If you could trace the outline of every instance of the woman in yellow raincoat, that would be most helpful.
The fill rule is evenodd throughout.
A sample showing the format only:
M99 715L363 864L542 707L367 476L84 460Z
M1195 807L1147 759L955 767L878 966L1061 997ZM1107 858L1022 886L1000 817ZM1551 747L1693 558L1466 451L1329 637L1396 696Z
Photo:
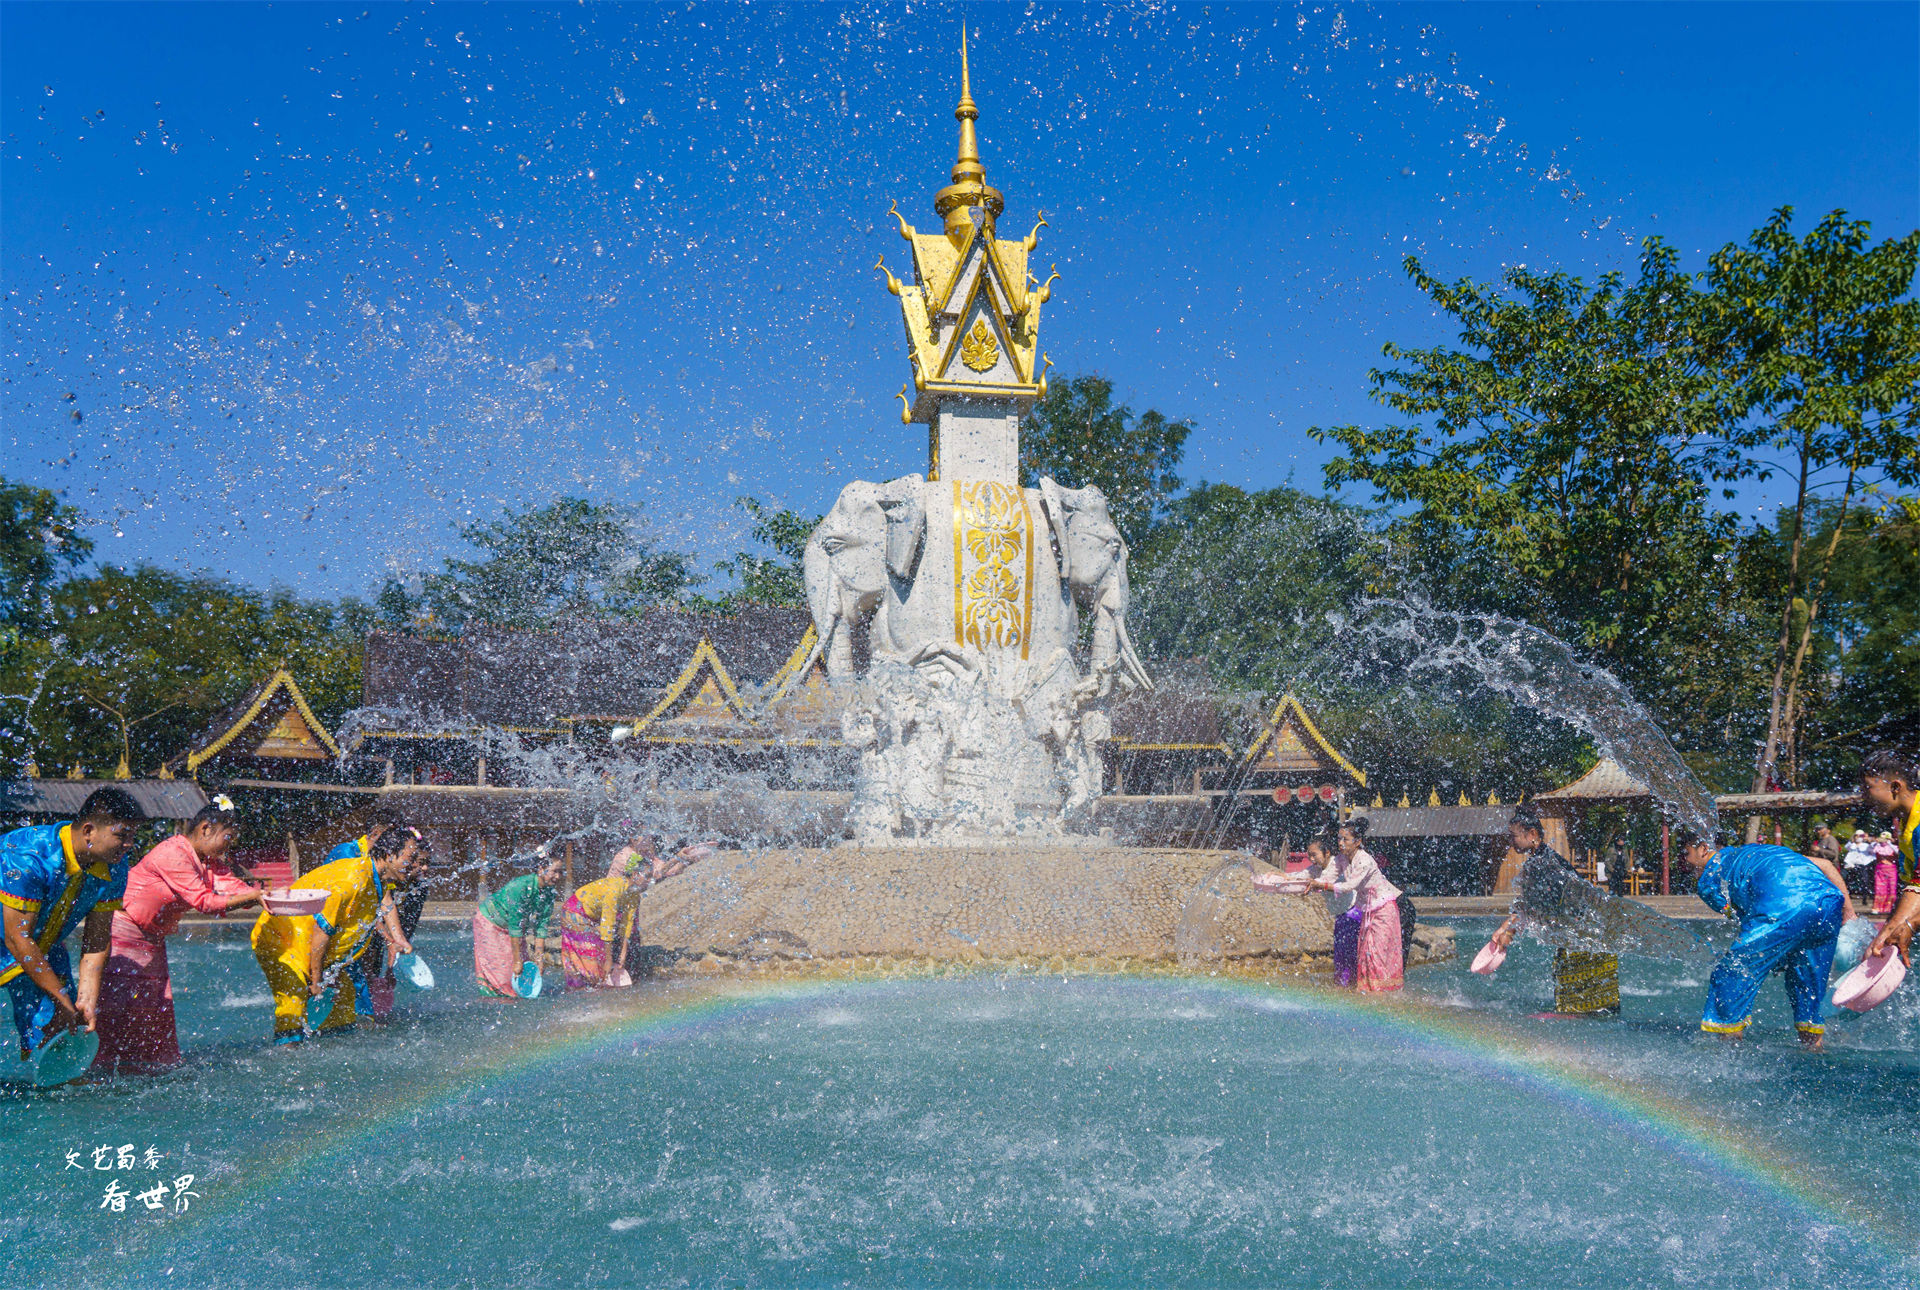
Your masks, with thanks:
M321 912L315 915L261 914L252 931L253 950L275 998L274 1043L298 1042L306 1033L306 1005L332 985L330 968L351 963L373 931L389 887L402 884L420 839L416 831L404 827L387 830L371 847L368 857L352 856L325 864L298 879L300 888L324 890L329 894ZM324 1032L351 1026L357 1021L353 988L336 989L333 1006L320 1028Z

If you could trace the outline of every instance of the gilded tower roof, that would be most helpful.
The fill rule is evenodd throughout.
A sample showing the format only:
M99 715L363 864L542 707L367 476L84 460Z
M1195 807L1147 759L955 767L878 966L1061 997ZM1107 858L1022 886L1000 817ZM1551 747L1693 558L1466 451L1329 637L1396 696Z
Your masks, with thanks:
M997 220L1005 210L1003 194L987 183L975 126L979 113L971 94L965 29L962 32L960 100L953 114L959 123L958 153L947 185L936 193L933 207L944 223L940 232L923 233L908 223L895 206L891 210L912 253L912 282L903 282L878 263L889 291L900 299L916 395L910 400L903 386L903 422L931 421L944 394L1035 399L1044 395L1046 361L1037 348L1040 307L1049 299L1052 277L1038 285L1027 267L1044 218L1023 239L1008 241L997 237Z

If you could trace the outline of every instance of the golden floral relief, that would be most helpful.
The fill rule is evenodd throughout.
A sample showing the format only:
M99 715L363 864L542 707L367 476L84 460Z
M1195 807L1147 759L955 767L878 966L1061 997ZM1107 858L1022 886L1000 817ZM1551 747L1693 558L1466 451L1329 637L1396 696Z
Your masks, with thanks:
M995 335L983 317L977 317L974 326L964 339L961 346L961 358L966 366L976 372L983 373L993 368L998 361L1000 349Z

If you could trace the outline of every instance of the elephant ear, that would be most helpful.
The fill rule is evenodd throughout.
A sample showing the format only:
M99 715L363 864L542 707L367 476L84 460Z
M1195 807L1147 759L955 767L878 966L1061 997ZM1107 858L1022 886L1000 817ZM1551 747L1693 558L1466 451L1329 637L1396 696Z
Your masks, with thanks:
M879 500L887 523L885 555L888 570L896 578L907 581L913 577L924 543L927 524L925 507L921 497L923 480L919 474L914 474L892 482Z
M1065 492L1052 478L1043 476L1038 483L1052 536L1059 573L1063 584L1071 581L1072 550L1069 538L1068 509Z

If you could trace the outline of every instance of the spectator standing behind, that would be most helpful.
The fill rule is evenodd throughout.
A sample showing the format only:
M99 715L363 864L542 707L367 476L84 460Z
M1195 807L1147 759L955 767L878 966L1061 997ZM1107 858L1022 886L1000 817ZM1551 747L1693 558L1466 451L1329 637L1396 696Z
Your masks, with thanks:
M1853 899L1870 905L1875 899L1874 857L1872 840L1864 829L1856 829L1846 846L1839 862L1846 884Z
M1874 863L1874 896L1873 909L1876 916L1893 913L1899 886L1899 869L1900 851L1890 832L1883 831L1871 846Z
M239 832L238 816L230 799L219 795L192 819L186 831L162 841L131 868L122 909L112 915L111 952L105 970L98 1011L101 1042L93 1069L104 1072L160 1070L181 1063L166 943L188 909L218 916L259 901L263 892L235 877L225 860Z
M55 1035L70 1029L96 1030L98 1000L111 941L111 915L120 909L128 877L127 860L137 829L148 818L128 792L108 786L89 794L74 822L19 828L0 838L0 922L4 928L4 949L0 949L0 984L9 992L23 1061ZM72 930L84 923L78 983L64 942Z

